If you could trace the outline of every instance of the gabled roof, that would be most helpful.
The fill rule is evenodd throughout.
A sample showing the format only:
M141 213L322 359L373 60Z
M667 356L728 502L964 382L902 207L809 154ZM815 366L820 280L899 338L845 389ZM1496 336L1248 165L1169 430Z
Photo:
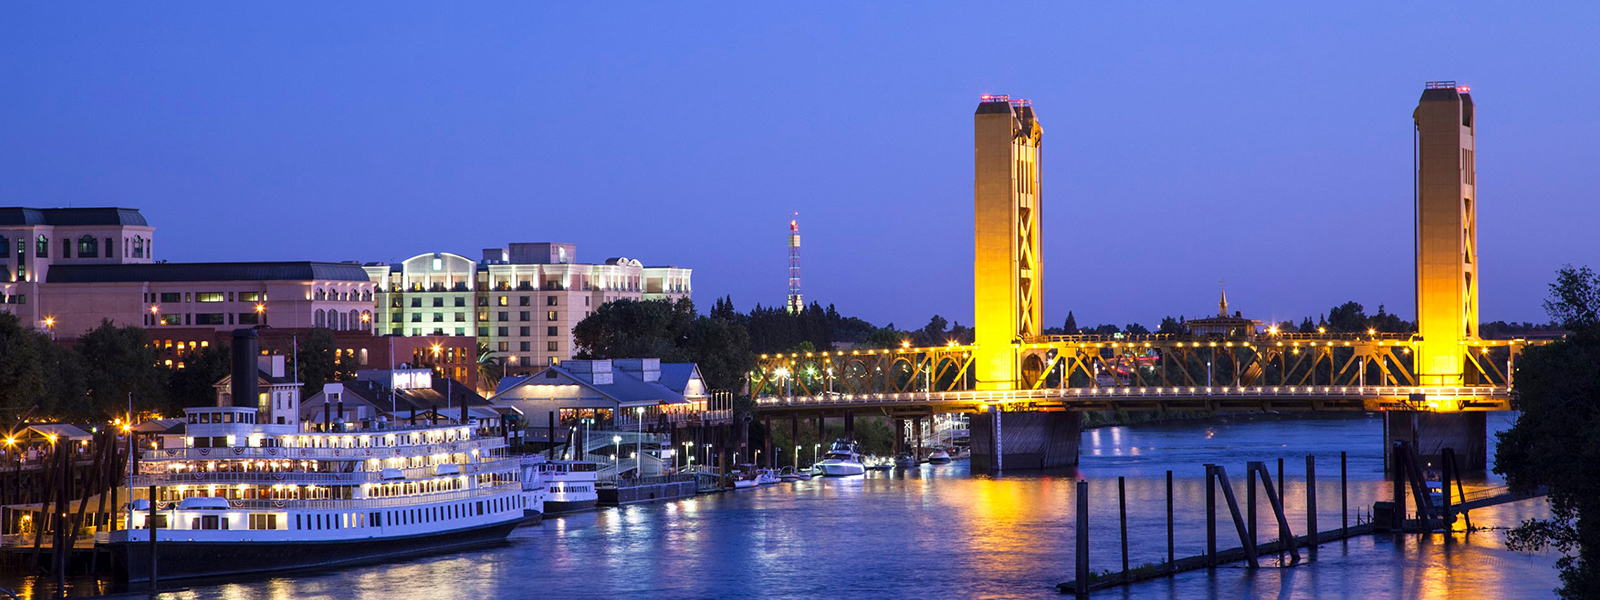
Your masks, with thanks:
M701 378L696 363L662 363L660 367L660 383L682 395L685 391L689 381L694 378Z
M161 282L260 281L305 281L322 280L371 282L361 265L350 263L302 262L238 262L234 263L166 263L144 264L66 265L52 265L47 276L48 283Z

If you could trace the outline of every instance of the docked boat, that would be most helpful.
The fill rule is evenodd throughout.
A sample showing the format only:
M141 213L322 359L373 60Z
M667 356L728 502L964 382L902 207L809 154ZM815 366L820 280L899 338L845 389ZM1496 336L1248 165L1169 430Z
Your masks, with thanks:
M185 409L187 424L178 432L162 436L160 447L144 450L130 481L133 492L127 528L110 532L107 540L120 576L131 582L149 582L153 556L161 580L231 575L368 562L501 542L523 519L528 502L519 479L519 459L507 456L505 439L467 426L447 424L350 430L341 422L326 431L301 431L297 424L271 424L252 406L222 406Z
M789 482L795 482L803 480L809 480L812 474L808 471L801 471L796 469L792 466L787 466L779 471L779 477L780 481Z
M947 451L942 448L936 447L928 458L928 462L932 464L942 464L949 463L953 460Z
M758 485L768 485L778 483L780 479L778 470L774 469L759 469L756 473L756 481Z
M835 441L822 460L817 463L816 468L825 476L848 476L864 474L866 469L862 462L858 446L853 442L841 439Z
M545 487L543 515L551 515L576 512L593 509L598 502L597 483L599 464L587 461L542 461L537 464L539 476Z
M901 452L895 457L894 462L895 466L902 468L916 468L920 463L918 459L909 452Z
M744 464L746 465L736 465L733 473L730 474L733 489L746 489L759 487L761 474L759 469L756 469L754 465Z

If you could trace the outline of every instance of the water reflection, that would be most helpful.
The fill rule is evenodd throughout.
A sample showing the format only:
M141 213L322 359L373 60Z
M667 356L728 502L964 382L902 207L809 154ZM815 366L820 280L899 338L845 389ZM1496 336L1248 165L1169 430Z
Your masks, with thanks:
M1097 429L1085 432L1081 467L1048 473L969 474L965 462L844 479L816 480L554 518L515 531L507 544L489 549L316 574L202 584L166 597L206 599L379 598L648 597L652 598L865 597L1059 598L1052 586L1073 577L1075 480L1088 480L1091 509L1091 566L1095 571L1120 568L1116 477L1126 476L1131 564L1165 560L1165 471L1174 471L1176 553L1198 554L1204 550L1204 462L1227 465L1239 500L1244 502L1244 462L1261 459L1276 476L1276 458L1286 458L1285 511L1297 534L1305 530L1305 454L1317 457L1317 518L1322 530L1339 525L1339 451L1348 451L1350 512L1389 496L1389 484L1382 480L1381 429L1376 419L1358 417L1283 421L1246 420ZM1095 598L1412 598L1547 597L1557 583L1551 554L1533 556L1505 551L1498 530L1435 536L1367 537L1322 546L1312 561L1292 569L1225 568L1096 593ZM1546 512L1540 500L1474 511L1477 526L1505 526ZM1262 541L1278 536L1263 498L1258 509ZM1222 515L1218 535L1226 547L1238 545L1231 524ZM16 581L0 575L0 587Z

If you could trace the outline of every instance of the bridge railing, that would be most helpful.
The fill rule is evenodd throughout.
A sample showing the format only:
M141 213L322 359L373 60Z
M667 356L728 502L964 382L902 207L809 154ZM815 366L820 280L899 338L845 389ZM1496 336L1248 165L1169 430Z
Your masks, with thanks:
M1509 396L1510 388L1494 386L1433 387L1429 386L1251 386L1137 387L1058 388L1025 390L951 391L851 394L824 394L808 396L763 396L756 399L757 408L830 405L959 403L981 404L1082 399L1120 399L1236 397L1271 398L1390 398L1409 399L1415 394L1422 394L1425 404L1418 409L1454 408L1449 403L1475 399L1502 399Z

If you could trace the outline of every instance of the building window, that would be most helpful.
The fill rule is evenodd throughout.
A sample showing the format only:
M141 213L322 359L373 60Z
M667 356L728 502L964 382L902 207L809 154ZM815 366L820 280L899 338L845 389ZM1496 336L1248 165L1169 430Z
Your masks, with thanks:
M242 312L237 314L237 324L243 324L254 325L260 322L258 313L252 312Z
M520 328L520 336L526 337L531 336L531 328L525 326Z
M47 237L43 235L38 235L36 243L36 257L41 258L48 258L49 254L48 241Z
M508 306L508 296L498 296L498 305L503 307Z
M62 238L62 258L71 258L71 247L72 245L70 240L66 238Z
M245 292L239 292L237 298L238 296L239 301L246 302L259 302L264 300L263 293L247 291Z
M509 343L505 341L500 341L497 346L499 352L507 352L509 347Z
M313 327L326 327L326 315L325 311L321 309L317 309L314 313L314 318Z
M112 238L105 238L104 254L104 258L112 258L113 256L114 243Z
M531 315L530 311L520 311L519 316L519 321L527 321L531 320Z
M497 327L497 333L499 337L505 337L509 336L509 327Z
M487 337L489 334L489 327L480 327L476 329L479 332L476 334L480 337Z
M200 325L221 325L225 323L225 318L223 313L200 313L195 315L195 324Z
M436 311L433 315L433 322L444 322L444 314Z
M454 312L455 322L466 322L466 313L462 312Z
M558 352L558 342L554 341L547 341L547 351L552 352Z
M420 323L422 319L421 320L422 314L420 313L411 313L411 322L416 323Z
M531 298L528 296L522 296L519 298L520 306L531 306Z
M182 319L181 315L173 314L161 315L161 325L182 325Z
M177 303L182 301L181 293L160 293L160 302L167 303Z
M413 297L411 300L411 307L416 308L420 308L422 305L422 299L418 297Z
M559 335L557 326L548 326L547 329L547 336L555 336Z
M0 236L0 258L10 258L10 251L9 240L4 236Z
M558 306L558 299L556 295L551 295L547 297L547 301L546 306Z
M440 297L436 297L432 299L432 307L444 307L444 298Z
M547 321L558 321L558 315L557 311L547 311Z
M476 305L480 307L485 307L489 306L489 300L487 296L481 296L477 298Z
M196 294L196 302L207 303L224 301L224 292L201 292Z
M142 236L136 236L133 241L132 258L145 258L145 242Z
M454 307L466 307L466 298L463 296L458 296L454 298Z
M498 318L497 320L501 322L509 321L509 311L499 311L497 316Z
M520 351L526 352L531 351L531 343L526 341L522 341L524 342L520 342Z

